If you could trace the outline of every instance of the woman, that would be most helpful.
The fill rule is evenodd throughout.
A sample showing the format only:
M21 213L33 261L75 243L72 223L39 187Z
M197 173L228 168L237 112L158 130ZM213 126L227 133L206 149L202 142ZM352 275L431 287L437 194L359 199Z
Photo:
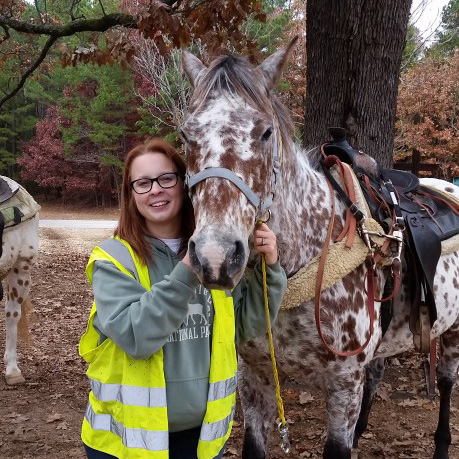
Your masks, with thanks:
M94 292L94 300L87 329L80 341L80 354L89 364L87 374L92 387L82 429L82 439L89 459L102 458L206 459L221 458L231 430L235 406L237 365L235 343L245 341L265 332L265 322L260 267L256 266L251 280L242 280L228 297L223 291L209 291L201 285L192 270L187 252L188 241L194 230L194 217L191 203L184 188L185 163L173 147L159 139L153 139L130 150L126 158L122 188L121 213L115 236L99 244L92 253L86 271ZM286 276L278 262L276 236L266 225L262 224L255 232L255 249L266 256L271 321L275 319L286 287Z

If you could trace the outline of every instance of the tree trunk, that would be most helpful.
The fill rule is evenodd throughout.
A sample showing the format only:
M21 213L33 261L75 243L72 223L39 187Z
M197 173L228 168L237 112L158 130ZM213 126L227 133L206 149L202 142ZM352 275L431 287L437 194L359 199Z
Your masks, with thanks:
M348 139L352 146L374 156L385 168L392 165L393 142L397 92L399 83L400 68L412 0L307 0L307 89L305 111L304 145L308 147L320 144L329 139L328 126L342 126L348 131Z

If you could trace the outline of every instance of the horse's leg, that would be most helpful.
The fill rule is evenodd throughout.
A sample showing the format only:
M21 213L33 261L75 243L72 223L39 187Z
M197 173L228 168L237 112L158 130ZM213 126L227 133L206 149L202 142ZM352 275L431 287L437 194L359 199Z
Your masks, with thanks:
M255 365L247 365L240 358L238 387L244 418L244 426L245 430L242 455L242 459L265 459L266 455L268 434L273 424L275 418L276 406L274 389L270 381L269 375L257 373L254 370Z
M354 449L358 447L358 440L366 429L368 424L368 420L375 394L379 386L383 379L384 373L384 358L376 358L369 363L365 368L365 378L362 401L359 418L356 425L353 444Z
M29 296L31 279L31 268L36 258L38 247L38 218L34 218L23 223L22 236L17 254L16 262L8 273L7 278L7 287L5 307L6 323L6 341L4 358L5 366L5 378L8 385L19 384L25 381L17 364L17 329L22 313L22 306Z
M18 324L21 318L21 304L24 298L17 295L19 295L17 288L13 283L9 273L8 277L6 299L5 305L6 329L6 338L4 359L5 367L5 377L7 384L11 385L23 383L25 381L17 364L17 332Z
M327 412L328 430L323 455L323 459L351 459L351 453L355 428L360 411L364 381L364 368L349 373L331 376L327 383Z
M459 343L459 318L452 327L442 334L440 342L440 357L437 368L437 384L440 394L440 403L439 418L436 432L434 437L435 441L435 450L434 459L448 459L448 450L451 443L450 422L450 407L452 390L456 381L459 365L459 353L458 349Z

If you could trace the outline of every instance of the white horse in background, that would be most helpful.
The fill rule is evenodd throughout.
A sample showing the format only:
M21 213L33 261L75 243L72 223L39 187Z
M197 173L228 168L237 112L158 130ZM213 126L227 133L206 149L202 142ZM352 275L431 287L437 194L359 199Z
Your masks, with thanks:
M22 384L25 380L17 363L17 347L18 325L21 319L21 323L26 323L25 318L27 307L30 302L29 298L31 283L31 272L38 253L38 233L39 211L40 207L24 188L9 178L0 176L0 226L3 232L1 240L2 246L0 261L0 281L6 278L5 301L5 327L6 331L4 360L5 366L5 378L8 385ZM3 286L0 285L0 293L3 298Z

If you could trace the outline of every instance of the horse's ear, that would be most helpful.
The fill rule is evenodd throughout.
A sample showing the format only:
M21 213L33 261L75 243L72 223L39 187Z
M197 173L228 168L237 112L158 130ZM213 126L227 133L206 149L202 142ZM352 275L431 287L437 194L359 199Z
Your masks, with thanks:
M279 82L281 75L283 69L290 57L292 51L298 39L298 36L295 36L286 48L281 49L276 52L264 60L257 68L261 71L265 78L267 87L269 89L276 87Z
M181 57L182 67L186 74L193 88L197 85L198 81L204 72L207 68L198 58L188 51L184 50Z

